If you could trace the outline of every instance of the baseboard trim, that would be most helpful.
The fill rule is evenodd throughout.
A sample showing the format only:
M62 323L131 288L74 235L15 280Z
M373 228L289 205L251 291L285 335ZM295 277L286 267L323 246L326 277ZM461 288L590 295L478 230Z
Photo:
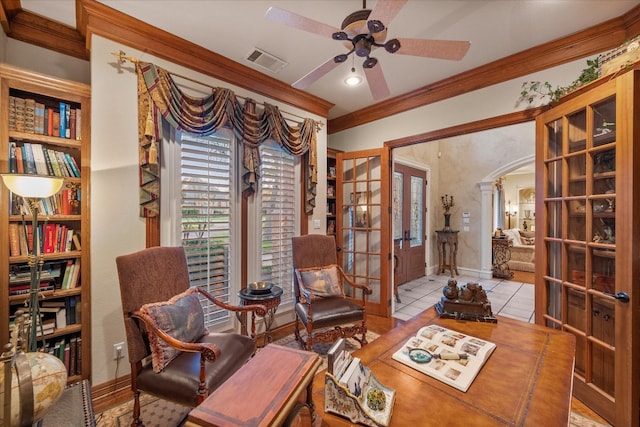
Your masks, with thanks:
M124 376L92 387L91 389L92 401L94 412L97 414L109 408L120 404L133 398L133 393L131 389L131 378L130 373Z

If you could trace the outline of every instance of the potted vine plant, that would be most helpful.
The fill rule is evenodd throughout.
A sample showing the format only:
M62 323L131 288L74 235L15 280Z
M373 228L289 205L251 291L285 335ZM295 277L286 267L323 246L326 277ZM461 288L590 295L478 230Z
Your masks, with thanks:
M517 104L524 102L531 104L537 99L547 103L557 102L562 97L586 84L599 78L599 62L600 56L593 59L587 59L587 68L585 68L577 79L567 86L562 87L558 86L554 89L552 85L548 82L532 81L524 82L520 93L520 97Z

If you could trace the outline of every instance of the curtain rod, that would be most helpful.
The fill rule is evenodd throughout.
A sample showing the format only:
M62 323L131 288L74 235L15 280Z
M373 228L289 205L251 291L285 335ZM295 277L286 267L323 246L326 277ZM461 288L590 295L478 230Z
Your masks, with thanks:
M140 62L138 59L130 56L126 56L126 53L121 50L117 52L111 52L112 55L118 58L118 64L121 65L128 61L134 64ZM175 73L167 71L170 75L207 87L215 90L215 87L199 81L192 78ZM320 131L324 125L324 123L318 120L314 120L316 131ZM284 110L280 110L281 112L304 120L306 118L290 112ZM246 101L249 98L234 94L235 97ZM264 103L255 101L255 103L264 107ZM300 124L302 123L294 120L293 121Z

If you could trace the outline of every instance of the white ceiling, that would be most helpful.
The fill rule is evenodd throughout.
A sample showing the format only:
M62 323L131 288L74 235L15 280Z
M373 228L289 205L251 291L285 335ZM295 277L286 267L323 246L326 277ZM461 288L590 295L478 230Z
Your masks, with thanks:
M372 52L380 62L393 97L523 50L567 35L622 15L638 4L639 0L410 0L388 26L388 38L415 38L465 40L471 41L471 48L463 60L457 62L386 53L383 49ZM340 42L268 21L263 17L269 7L276 6L338 28L347 15L362 8L362 0L99 0L103 4L195 43L237 62L256 69L286 83L291 84L333 56L346 51ZM308 87L307 91L334 104L329 119L375 104L365 83L355 88L346 87L343 82L353 64L350 59ZM75 27L74 0L21 0L22 8ZM287 66L275 74L265 70L246 60L246 55L256 47L288 62ZM360 58L355 61L356 70L362 74ZM370 0L366 3L369 10L375 6L375 1Z

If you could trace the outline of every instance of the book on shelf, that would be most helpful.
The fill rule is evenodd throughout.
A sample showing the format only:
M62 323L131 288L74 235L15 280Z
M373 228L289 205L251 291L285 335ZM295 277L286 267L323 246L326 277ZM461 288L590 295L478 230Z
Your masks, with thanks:
M20 239L20 224L13 222L9 224L9 232L10 254L12 256L21 256Z
M23 152L22 147L16 145L15 150L16 163L17 173L22 174L26 173L25 172L25 168L24 163Z
M63 102L59 102L59 132L58 136L62 138L66 138L67 122L67 113L66 115L67 104Z
M45 132L45 105L40 102L36 102L35 109L35 120L34 131L36 134L43 135Z
M78 167L78 165L74 157L72 156L68 153L64 153L64 156L66 159L68 166L72 172L73 173L69 176L76 177L80 178L80 171Z
M29 284L25 285L9 285L9 295L13 296L20 295L25 295L30 293L30 285ZM54 286L53 282L49 281L41 281L39 289L40 292L54 290Z
M37 174L36 166L34 158L34 155L31 143L25 142L22 147L24 148L23 157L25 160L25 173L30 174Z
M49 176L49 170L47 167L44 151L42 144L36 143L30 143L31 147L37 175L42 175Z
M393 359L400 362L459 390L466 392L496 347L495 343L481 339L436 325L429 325L420 329L416 335L408 340L401 348L392 355Z
M17 169L16 150L16 143L12 141L9 146L9 172L12 173L17 173Z

